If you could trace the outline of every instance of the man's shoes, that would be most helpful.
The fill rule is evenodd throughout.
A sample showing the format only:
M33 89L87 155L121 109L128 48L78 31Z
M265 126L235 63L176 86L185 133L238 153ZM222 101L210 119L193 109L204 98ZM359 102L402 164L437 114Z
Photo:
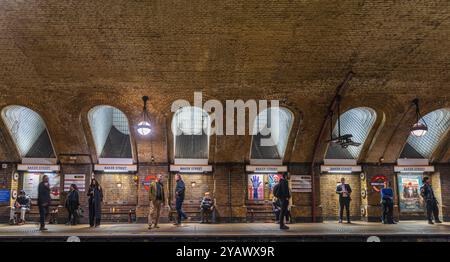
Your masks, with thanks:
M341 218L338 222L338 223L342 223L342 222Z
M155 224L154 227L155 228L161 228L159 226Z
M351 221L347 221L347 224L351 224Z
M428 223L429 224L434 224L433 221L429 220Z
M151 230L152 229L152 225L151 224L148 226L148 230Z
M284 225L279 228L283 230L287 230L290 228L288 226Z
M182 224L180 223L177 222L173 223L173 225L178 226Z
M45 228L45 225L44 227L42 226L38 229L41 231L46 231L49 229Z
M205 222L204 221L200 221L200 224L204 224Z
M439 224L443 222L439 220L435 220L435 223L439 223Z

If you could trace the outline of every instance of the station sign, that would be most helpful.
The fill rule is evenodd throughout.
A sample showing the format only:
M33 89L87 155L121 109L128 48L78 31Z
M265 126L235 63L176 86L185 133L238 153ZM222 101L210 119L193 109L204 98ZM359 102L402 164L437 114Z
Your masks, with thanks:
M370 184L375 192L380 192L383 187L384 189L384 183L386 182L387 178L386 176L382 175L378 175L376 176L375 176L371 179Z
M17 170L21 171L36 172L56 172L60 170L60 166L58 165L46 165L28 164L18 164Z
M212 172L212 166L210 165L200 165L196 166L192 165L170 165L170 171L174 172L187 173L197 173Z
M361 166L357 165L353 166L349 166L331 165L321 165L321 172L326 173L345 173L360 172L362 171Z
M429 172L433 172L435 171L434 166L394 166L394 170L395 172L410 173L418 173Z
M272 173L287 172L287 166L266 166L252 165L248 165L246 166L246 170L247 172L264 173Z
M137 172L137 165L111 165L97 164L94 166L94 170L96 171L109 172L113 173L128 172Z

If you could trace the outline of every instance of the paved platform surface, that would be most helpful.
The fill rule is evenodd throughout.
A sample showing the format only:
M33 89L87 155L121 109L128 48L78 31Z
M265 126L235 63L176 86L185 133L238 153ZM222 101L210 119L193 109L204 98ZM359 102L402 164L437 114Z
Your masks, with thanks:
M240 223L218 224L207 224L187 223L180 226L175 226L171 224L161 224L159 229L148 230L146 224L104 224L98 228L91 228L87 225L68 226L64 225L48 225L48 231L40 232L37 224L28 224L20 226L0 225L0 240L10 240L19 239L66 238L70 236L77 236L81 238L99 239L128 238L140 238L174 240L180 240L192 238L201 239L211 238L236 239L234 240L257 238L261 239L272 238L291 240L311 238L318 239L336 239L346 237L366 237L374 235L379 236L422 238L434 237L446 241L450 241L450 223L429 225L424 221L404 221L394 225L384 225L380 223L357 222L350 224L339 224L335 222L313 223L298 223L289 225L290 230L279 230L278 225L270 223Z

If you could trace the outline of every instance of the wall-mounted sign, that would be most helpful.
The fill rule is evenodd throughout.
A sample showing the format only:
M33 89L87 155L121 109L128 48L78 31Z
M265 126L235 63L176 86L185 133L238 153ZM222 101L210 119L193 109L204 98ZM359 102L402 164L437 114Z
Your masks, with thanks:
M291 191L294 192L312 192L312 179L310 175L291 175L290 179L291 183Z
M64 177L64 191L66 192L70 190L70 186L71 184L75 184L80 192L84 192L85 190L85 183L86 185L85 178L86 178L85 174L66 174Z
M8 189L0 189L0 203L9 203L10 201L10 190Z
M113 173L130 172L136 172L137 170L137 165L109 165L97 164L94 166L94 170L96 171L109 172Z
M384 184L387 179L387 177L382 175L378 175L378 176L373 177L370 182L370 184L375 192L380 192L380 191L384 186Z
M345 173L360 172L362 171L361 166L358 165L354 166L349 166L331 165L321 165L321 172L326 173Z
M433 172L434 172L434 166L394 166L394 170L395 172L414 173Z
M247 172L262 173L272 173L287 172L287 166L264 166L252 165L248 165L246 166L246 170Z
M174 172L187 173L197 173L212 172L212 166L210 165L193 166L185 165L187 166L181 165L170 165L170 171Z
M58 165L45 165L27 164L19 164L17 168L17 170L21 171L36 172L56 172L60 170L60 166Z
M143 185L146 191L149 191L150 187L150 184L154 181L156 180L156 175L148 175L145 179L143 183Z

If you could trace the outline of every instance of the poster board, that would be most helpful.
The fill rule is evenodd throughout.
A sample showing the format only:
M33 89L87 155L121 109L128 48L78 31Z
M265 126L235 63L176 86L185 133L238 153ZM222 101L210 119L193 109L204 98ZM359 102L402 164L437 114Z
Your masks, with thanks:
M312 192L312 179L310 175L292 175L290 179L291 181L291 192Z
M423 202L421 201L420 192L420 188L422 185L422 174L398 174L397 178L399 201L400 212L423 212L424 210Z
M49 181L51 192L50 196L52 200L59 200L60 196L60 175L56 173L38 173L24 172L23 175L23 186L22 188L28 196L32 199L37 199L38 195L38 187L39 183L44 175L46 175L49 177Z
M248 175L248 199L251 200L260 200L260 201L264 200L264 175L260 174L250 174L252 175Z
M77 187L79 192L85 192L85 181L86 175L84 174L66 174L64 177L64 191L67 192L70 190L70 186L71 184L75 184Z

